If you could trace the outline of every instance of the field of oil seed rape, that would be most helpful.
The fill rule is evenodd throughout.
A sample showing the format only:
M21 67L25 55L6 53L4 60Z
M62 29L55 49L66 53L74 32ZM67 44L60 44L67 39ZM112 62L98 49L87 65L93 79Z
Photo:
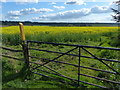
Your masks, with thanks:
M77 32L75 33L83 32L87 32L85 31L95 33L111 32L115 32L118 28L119 27L58 27L44 26L24 26L25 33L28 34L36 33L41 32L51 32L55 33L66 32ZM12 26L8 27L3 27L3 32L1 33L6 34L14 34L19 33L19 26Z
M44 26L24 26L24 30L26 35L26 39L29 40L41 41L50 42L81 42L92 41L101 42L106 40L104 39L108 39L107 41L111 40L110 39L110 37L115 37L115 36L118 32L118 27L60 27ZM19 26L12 26L8 27L3 27L2 30L2 40L3 44L10 44L15 45L20 43L21 39L20 40L20 35ZM83 44L85 44L84 42Z

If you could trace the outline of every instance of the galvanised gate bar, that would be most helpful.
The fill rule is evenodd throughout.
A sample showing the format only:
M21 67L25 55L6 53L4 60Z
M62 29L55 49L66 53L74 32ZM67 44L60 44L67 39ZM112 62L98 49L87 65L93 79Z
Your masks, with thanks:
M99 80L107 82L114 84L116 84L120 85L120 82L118 81L114 81L103 78L92 76L84 74L81 73L80 70L82 68L98 71L103 72L110 74L113 74L118 76L119 78L120 74L119 70L115 70L118 68L115 69L108 65L105 61L111 62L118 63L119 66L120 62L119 60L106 59L100 58L99 58L93 54L92 55L91 51L88 51L87 48L99 49L112 50L116 51L120 51L120 48L115 48L99 47L93 46L77 45L68 44L58 43L45 42L35 41L26 41L27 43L28 49L29 51L27 52L30 52L30 50L43 51L41 52L55 53L60 54L60 55L51 60L52 59L38 57L34 56L27 55L31 58L32 61L32 57L33 58L37 58L35 59L41 60L48 61L43 63L42 64L34 62L29 61L31 62L28 63L38 64L36 65L39 65L31 69L31 72L35 74L41 75L47 77L55 79L55 78L47 76L37 72L34 72L35 69L36 71L36 69L41 71L49 73L63 77L71 80L77 83L78 86L80 86L80 82L82 82L82 83L91 85L102 88L110 88L108 87L102 86L95 84L84 81L82 81L80 80L80 76L83 76L96 79ZM49 63L52 62L60 63L73 66L78 68L78 79L74 79L61 74L57 72L51 68L46 65ZM59 46L60 45L73 47L74 48L64 53L63 52L59 52L47 50L33 48L29 47L29 43L30 44L32 43L43 44L47 44ZM99 69L91 67L81 66L81 58L95 59L102 63L103 64L110 69L110 71ZM65 55L78 57L78 62L77 66L76 64L67 63L63 61L58 61L56 60L63 56ZM81 50L83 50L89 54L91 55L91 57L89 56L85 56L81 55ZM41 70L40 67L45 67L53 71L54 73L49 72L47 71ZM78 55L74 54L68 54L71 52L77 49L78 49L78 53L79 53Z

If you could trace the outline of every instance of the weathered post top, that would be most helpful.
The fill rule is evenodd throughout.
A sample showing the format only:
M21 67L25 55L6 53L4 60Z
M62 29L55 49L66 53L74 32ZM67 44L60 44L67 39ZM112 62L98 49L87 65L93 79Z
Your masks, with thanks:
M23 27L23 24L21 23L19 23L20 31L22 41L25 41L25 35Z

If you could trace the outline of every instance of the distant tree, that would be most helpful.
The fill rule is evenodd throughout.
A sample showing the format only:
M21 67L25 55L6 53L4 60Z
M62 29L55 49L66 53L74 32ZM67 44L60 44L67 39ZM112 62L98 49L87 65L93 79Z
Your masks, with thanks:
M115 14L114 16L113 14L113 17L116 22L120 22L120 0L118 1L115 2L115 3L118 7L118 9L116 9L112 8L112 9Z
M119 29L120 23L120 0L117 1L113 3L117 4L115 5L118 6L118 9L111 8L115 14L116 15L112 15L114 20L117 22L118 22L118 35L116 39L112 41L114 42L113 43L114 45L112 46L120 47L120 27Z

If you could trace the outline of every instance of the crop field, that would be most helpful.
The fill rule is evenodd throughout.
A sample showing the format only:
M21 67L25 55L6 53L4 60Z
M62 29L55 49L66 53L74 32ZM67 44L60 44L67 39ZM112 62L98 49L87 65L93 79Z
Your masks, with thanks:
M118 27L63 27L43 26L24 26L25 36L26 34L26 40L41 41L47 42L64 43L71 44L88 45L93 46L112 47L120 47L117 43L118 41L117 37L119 32ZM9 59L3 57L3 76L4 80L3 87L8 88L8 87L15 88L76 88L76 87L58 82L56 82L47 78L43 78L42 76L33 75L29 77L24 81L20 78L15 78L17 79L10 80L13 76L10 75L16 75L18 71L19 72L22 67L23 63ZM10 48L17 49L21 49L21 40L20 35L19 26L11 26L7 27L2 27L2 33L1 31L2 37L2 45ZM72 78L77 79L77 68L70 66L59 64L53 63L51 63L47 65L55 70L66 76L68 76ZM104 50L88 49L97 56L101 58L112 59L119 59L120 57L118 53L120 52L118 52L106 50ZM108 75L109 74L93 71L94 70L81 69L81 73L82 73L112 80L116 81L120 81L120 78L116 78L116 76L112 74ZM43 44L39 45L35 44L34 46L32 43L31 47L34 47L40 49L48 50L65 52L73 48L70 47L60 46L56 46ZM100 62L96 60L90 59L81 58L81 65L99 68L111 71L107 67ZM87 77L81 76L81 80L101 85L109 86L110 87L114 87L113 83L112 85L106 82L93 79ZM32 50L30 52L31 55L40 57L40 55L43 59L43 57L47 58L52 59L57 56L57 54L53 54L40 52ZM65 56L61 58L57 61L64 61L69 63L76 64L78 63L77 59L79 58L75 57L69 56ZM19 58L23 58L21 53L16 53L6 52L5 50L1 50L3 54L7 54L19 57ZM120 71L118 63L106 62L108 64L112 67L118 69L116 70ZM83 85L83 87L94 88L93 86L88 85ZM82 54L82 55L86 55L89 56L88 54L81 50ZM78 54L77 50L69 54ZM34 61L37 59L31 59ZM118 86L114 86L116 87L118 87Z
M89 41L93 41L97 42L95 41L102 42L110 42L111 37L112 38L115 38L117 36L118 32L118 27L57 27L41 26L25 26L24 28L26 36L26 39L29 40L41 41L50 42L81 42L81 44L84 44L84 42ZM10 27L3 27L2 34L3 39L2 39L3 44L6 43L16 45L14 44L19 44L20 42L19 27L17 26L12 26ZM91 45L93 44L88 44Z

